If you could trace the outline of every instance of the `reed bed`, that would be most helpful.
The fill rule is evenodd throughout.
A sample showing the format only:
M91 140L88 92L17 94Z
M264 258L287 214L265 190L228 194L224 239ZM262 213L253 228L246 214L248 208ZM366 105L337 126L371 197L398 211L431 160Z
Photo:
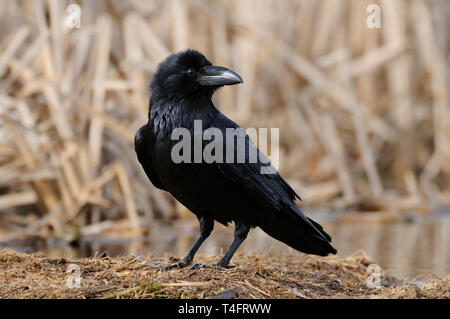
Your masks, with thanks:
M75 227L78 233L100 227L106 219L120 222L130 233L142 233L155 220L190 216L169 195L156 189L150 184L137 161L133 147L134 132L146 122L149 94L148 85L158 63L172 52L190 48L201 50L214 64L231 67L243 77L245 84L219 91L215 99L220 109L244 127L280 128L280 171L304 199L304 205L322 205L354 210L401 211L410 210L427 211L436 204L450 202L450 179L449 38L450 9L447 0L313 1L228 1L222 0L124 1L2 0L0 10L0 236L51 232L60 234ZM366 27L367 5L375 2L381 7L382 29ZM66 27L67 5L77 2L81 8L81 28Z

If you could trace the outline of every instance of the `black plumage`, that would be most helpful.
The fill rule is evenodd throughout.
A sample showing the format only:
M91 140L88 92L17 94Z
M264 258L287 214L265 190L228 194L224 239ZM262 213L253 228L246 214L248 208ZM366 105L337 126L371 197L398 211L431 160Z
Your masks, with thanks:
M148 123L140 128L135 137L135 148L138 159L153 185L170 193L180 202L196 215L200 223L200 235L183 261L165 268L182 267L189 265L199 247L212 231L214 220L226 225L233 221L235 225L235 238L229 250L217 265L228 268L229 261L252 227L259 227L271 236L302 252L324 256L336 253L335 248L330 245L331 238L320 225L304 215L294 200L299 197L277 171L266 161L266 157L257 150L257 162L249 162L249 149L256 148L250 139L243 133L246 150L244 163L235 161L231 163L226 163L225 154L228 147L238 151L238 139L224 139L222 152L224 161L194 163L194 154L191 161L175 163L172 157L172 148L178 141L171 138L173 131L178 128L185 128L194 136L194 120L201 120L203 132L209 128L217 128L225 137L227 128L241 129L238 125L218 111L212 103L211 98L215 90L224 85L242 83L241 77L229 69L214 66L198 51L188 50L170 56L160 64L151 84L151 94L148 118ZM261 174L261 167L269 167L274 170L274 174ZM202 141L203 149L209 141Z

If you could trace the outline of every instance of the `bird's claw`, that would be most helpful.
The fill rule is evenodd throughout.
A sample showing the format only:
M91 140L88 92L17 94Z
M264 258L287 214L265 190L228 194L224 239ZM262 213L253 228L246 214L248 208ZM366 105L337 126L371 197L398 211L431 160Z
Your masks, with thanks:
M197 263L193 265L189 270L191 271L203 268L212 268L212 265L209 265Z
M224 269L230 269L235 267L236 266L229 265L225 265L220 263L214 264L208 265L210 264L205 264L195 263L189 270L191 271L201 269L217 269L215 270Z
M172 269L177 268L179 269L184 268L191 264L191 261L186 260L182 260L178 262L173 264L163 265L158 268L158 271L168 271Z

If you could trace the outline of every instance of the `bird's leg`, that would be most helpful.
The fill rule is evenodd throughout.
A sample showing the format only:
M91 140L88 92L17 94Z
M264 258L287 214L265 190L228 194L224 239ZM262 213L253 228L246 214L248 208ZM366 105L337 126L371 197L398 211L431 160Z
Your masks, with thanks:
M234 236L234 240L231 245L229 249L217 265L223 268L229 268L229 263L235 252L245 239L246 239L249 232L250 228L247 224L241 223L237 224L236 224Z
M189 269L193 270L200 268L230 268L229 263L234 254L238 248L246 238L249 232L250 228L247 224L239 223L235 225L234 240L231 245L229 249L223 257L216 265L210 266L206 265L196 264Z
M198 250L201 245L210 234L212 232L214 225L214 220L203 216L197 216L200 224L200 234L199 236L186 256L182 260L177 263L164 266L159 269L166 271L175 268L182 268L186 267L192 263L195 254Z

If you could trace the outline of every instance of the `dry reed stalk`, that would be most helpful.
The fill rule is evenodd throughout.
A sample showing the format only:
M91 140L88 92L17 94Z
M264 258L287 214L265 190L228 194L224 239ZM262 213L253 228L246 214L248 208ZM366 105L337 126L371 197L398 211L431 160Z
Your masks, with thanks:
M449 167L448 162L450 158L450 145L448 142L450 139L450 116L448 72L449 72L448 63L448 56L446 61L445 53L439 49L436 39L436 33L433 29L431 12L424 1L417 1L412 4L413 17L416 19L415 25L419 43L418 50L423 57L425 65L431 76L431 91L432 95L434 140L436 152L440 158L440 166L445 172L449 172Z
M38 198L36 194L33 190L29 190L31 191L26 191L18 193L11 193L6 195L0 196L0 211L9 208L18 206L35 204L36 203Z
M118 178L121 189L123 193L123 198L124 196L126 210L132 226L138 235L140 226L139 224L138 215L135 202L132 193L129 181L125 171L121 165L117 164L114 168Z
M119 220L127 220L133 229L137 229L143 215L149 221L190 215L168 195L154 188L148 181L135 157L133 146L134 133L146 120L148 109L148 84L159 62L172 52L188 47L201 50L213 63L231 67L243 76L245 85L219 91L214 101L225 113L245 127L280 127L280 169L305 200L304 205L338 205L343 202L364 202L366 197L384 198L388 210L422 209L433 202L449 202L450 119L448 88L448 12L443 1L376 1L382 8L382 29L366 28L366 6L374 1L250 1L201 0L179 1L83 2L81 29L67 29L65 23L67 2L52 0L29 0L20 2L6 2L0 9L0 187L1 211L18 212L25 205L30 208L16 216L40 213L41 217L23 232L44 231L49 224L60 231L76 219L96 225L114 215Z
M98 42L96 44L95 59L94 80L92 107L95 112L102 113L104 108L105 89L104 84L107 78L107 70L109 63L111 28L111 22L109 17L105 15L100 17L98 21L96 30L98 38ZM94 117L91 122L89 134L89 148L92 174L95 176L100 163L103 129L104 124L102 118Z

